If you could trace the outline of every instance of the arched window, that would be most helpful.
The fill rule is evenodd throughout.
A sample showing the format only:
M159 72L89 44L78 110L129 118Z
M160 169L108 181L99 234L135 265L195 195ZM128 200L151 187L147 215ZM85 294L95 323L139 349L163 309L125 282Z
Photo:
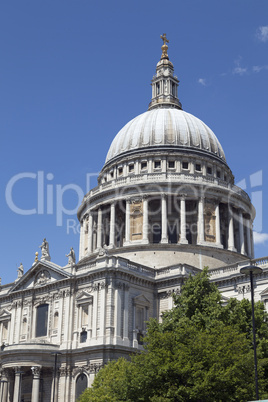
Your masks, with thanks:
M76 384L76 400L78 399L88 386L88 383L87 376L83 373L77 377Z
M47 304L41 304L43 305L39 305L36 310L36 337L38 337L47 336L47 332L48 314L48 309L49 305Z

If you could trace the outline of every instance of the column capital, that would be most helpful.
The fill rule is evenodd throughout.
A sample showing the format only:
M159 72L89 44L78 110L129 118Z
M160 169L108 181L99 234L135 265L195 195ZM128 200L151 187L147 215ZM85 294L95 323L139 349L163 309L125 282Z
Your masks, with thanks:
M161 193L161 197L162 199L166 199L167 195L166 193Z
M13 367L15 374L16 375L18 375L22 373L21 370L21 366L17 366Z
M33 376L37 378L39 378L41 373L41 368L43 367L39 366L32 366L31 368Z

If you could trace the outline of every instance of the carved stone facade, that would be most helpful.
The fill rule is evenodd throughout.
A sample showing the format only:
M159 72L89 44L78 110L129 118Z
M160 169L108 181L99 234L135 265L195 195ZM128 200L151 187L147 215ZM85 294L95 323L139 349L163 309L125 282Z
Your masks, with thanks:
M254 260L252 229L255 211L247 194L235 185L232 173L226 162L223 150L214 133L199 119L183 111L177 95L179 81L174 75L173 64L168 60L166 44L152 83L153 93L149 111L135 118L120 131L113 141L98 180L98 186L86 194L78 211L78 218L81 224L79 262L76 262L73 249L65 256L69 258L67 266L61 267L51 261L47 239L41 244L42 255L28 270L22 267L14 283L0 286L0 366L1 386L0 393L2 402L74 402L85 388L91 385L96 374L107 361L131 354L142 348L143 337L146 332L146 322L151 316L160 319L163 312L173 307L173 295L180 293L182 284L190 277L209 265L211 279L219 286L225 301L230 297L250 297L250 279L240 273L240 268L250 263L263 267L263 273L255 277L254 287L256 300L268 301L268 259Z

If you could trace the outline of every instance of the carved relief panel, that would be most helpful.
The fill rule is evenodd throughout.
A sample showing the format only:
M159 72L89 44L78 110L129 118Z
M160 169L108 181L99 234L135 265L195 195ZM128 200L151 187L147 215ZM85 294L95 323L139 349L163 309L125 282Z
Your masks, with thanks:
M204 207L204 226L205 241L208 242L216 242L216 222L215 209L215 205L214 203L207 200L206 201Z
M135 240L141 240L143 235L142 231L143 225L143 204L142 200L133 200L130 206L130 238L132 241Z

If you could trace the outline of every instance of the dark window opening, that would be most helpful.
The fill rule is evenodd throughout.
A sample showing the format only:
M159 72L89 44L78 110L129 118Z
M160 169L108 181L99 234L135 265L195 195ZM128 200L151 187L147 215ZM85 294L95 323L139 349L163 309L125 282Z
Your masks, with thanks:
M36 337L38 337L47 336L47 332L48 314L48 309L49 305L47 304L43 304L37 307L36 316L37 314L36 321Z
M182 169L188 169L188 162L184 162L186 161L182 162Z
M175 168L175 161L168 161L168 168L172 169Z
M137 340L139 345L143 345L143 336L140 330L137 334Z
M155 161L154 163L154 167L155 169L160 168L161 168L161 161Z
M201 164L197 164L196 163L195 170L200 172L201 170Z
M221 178L221 171L219 170L217 170L217 178Z
M143 169L147 169L147 162L141 162L141 167L142 171Z
M129 165L129 172L133 172L134 170L134 164L130 164L132 165Z
M168 227L168 239L169 243L171 243L176 244L178 241L178 231L177 222L174 222L173 225L169 224Z
M153 243L160 243L161 241L161 225L159 224L155 224L152 226L153 236Z
M85 343L87 339L87 332L88 331L84 330L80 333L80 343Z
M123 168L121 167L119 168L118 169L118 174L121 175L123 174Z
M78 399L86 389L88 387L88 383L87 376L83 373L79 375L76 381L76 391L75 395L77 401Z
M212 168L211 167L207 167L207 174L211 175L212 173Z

